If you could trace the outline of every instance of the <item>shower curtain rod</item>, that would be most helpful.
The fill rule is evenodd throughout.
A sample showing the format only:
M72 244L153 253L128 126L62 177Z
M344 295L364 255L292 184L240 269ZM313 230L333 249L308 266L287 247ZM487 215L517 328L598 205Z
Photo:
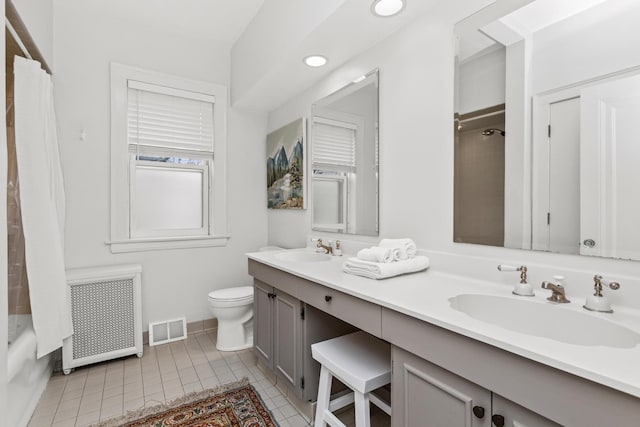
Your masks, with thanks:
M29 32L27 27L18 12L15 6L11 0L5 0L5 26L12 39L14 39L22 53L29 59L35 60L39 62L41 66L48 74L53 74L35 41Z
M7 17L5 17L5 25L13 39L14 39L25 56L29 59L33 59L27 48L22 41L20 37L15 30L11 23Z

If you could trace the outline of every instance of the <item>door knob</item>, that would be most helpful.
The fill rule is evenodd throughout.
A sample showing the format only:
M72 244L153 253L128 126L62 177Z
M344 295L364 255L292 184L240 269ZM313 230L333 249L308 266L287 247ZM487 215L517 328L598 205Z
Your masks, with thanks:
M583 242L583 244L585 247L592 248L596 245L596 242L592 239L585 239Z
M484 417L485 413L485 411L483 407L479 406L474 406L472 409L473 412L476 417L481 419Z
M497 427L504 427L505 420L503 416L502 415L494 414L492 417L492 423Z

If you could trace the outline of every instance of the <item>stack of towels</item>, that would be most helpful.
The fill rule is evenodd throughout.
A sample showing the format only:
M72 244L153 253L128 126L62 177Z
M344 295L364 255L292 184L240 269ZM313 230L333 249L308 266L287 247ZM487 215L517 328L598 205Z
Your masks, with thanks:
M429 267L429 259L425 256L416 256L416 246L412 239L407 238L403 239L382 239L377 246L364 249L358 252L357 257L349 258L343 265L343 272L374 279L382 279L408 273L416 272L424 270Z

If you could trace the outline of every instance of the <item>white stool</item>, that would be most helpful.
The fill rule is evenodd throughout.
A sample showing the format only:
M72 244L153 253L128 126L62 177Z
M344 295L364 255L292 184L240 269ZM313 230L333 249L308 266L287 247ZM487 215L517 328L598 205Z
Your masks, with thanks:
M369 402L391 415L391 406L370 392L391 382L391 374L390 345L362 331L314 344L311 346L313 358L321 364L317 404L314 427L323 427L327 424L333 427L346 427L332 412L355 402L355 413L356 427L370 427L370 411ZM330 401L332 380L333 376L337 378L354 392Z

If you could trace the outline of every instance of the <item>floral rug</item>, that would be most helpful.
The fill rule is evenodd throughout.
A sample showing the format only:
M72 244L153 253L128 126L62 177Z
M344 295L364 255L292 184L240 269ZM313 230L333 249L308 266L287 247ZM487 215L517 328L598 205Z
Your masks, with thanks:
M255 390L246 380L198 393L193 393L170 403L127 413L127 415L96 424L92 427L279 427Z

